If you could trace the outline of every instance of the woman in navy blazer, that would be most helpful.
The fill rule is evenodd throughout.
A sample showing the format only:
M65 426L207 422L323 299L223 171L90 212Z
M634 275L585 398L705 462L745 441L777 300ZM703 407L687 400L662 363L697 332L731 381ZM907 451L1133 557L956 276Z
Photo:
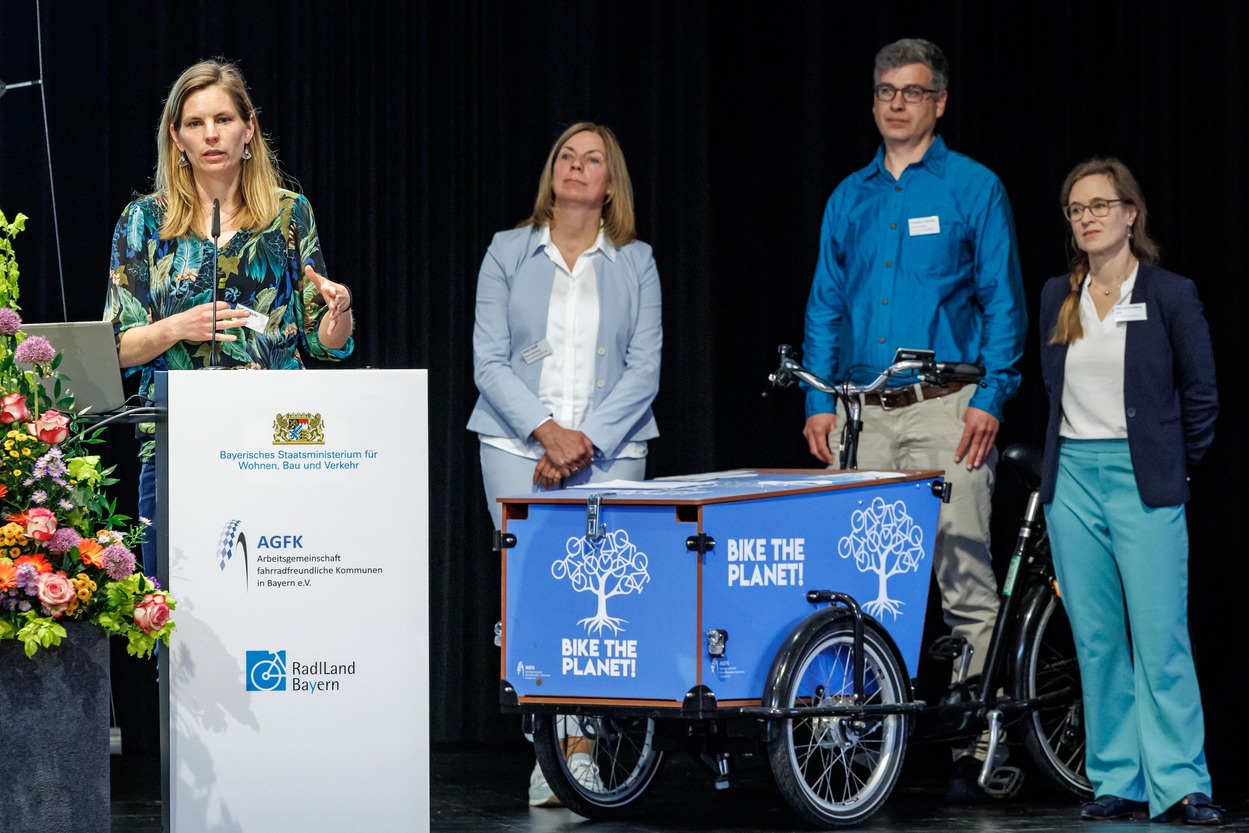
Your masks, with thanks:
M495 235L479 272L474 335L474 376L480 395L467 426L479 435L484 490L495 527L503 526L499 497L612 479L641 480L645 475L646 441L659 435L650 406L658 390L662 338L660 282L650 246L636 240L632 187L622 153L613 132L603 126L581 121L565 130L552 146L542 172L533 214L516 229ZM591 758L592 746L569 724L564 744L570 772L586 784L599 778ZM559 805L537 766L529 783L531 806Z
M1127 168L1115 159L1093 159L1074 168L1062 187L1062 206L1071 227L1074 255L1071 274L1051 279L1044 287L1041 304L1042 371L1050 402L1041 490L1058 580L1073 629L1084 689L1087 772L1097 797L1081 809L1084 819L1108 819L1168 813L1194 824L1221 824L1223 810L1212 803L1204 750L1204 721L1187 628L1187 533L1184 506L1189 497L1188 473L1210 447L1218 410L1211 340L1193 282L1153 265L1158 250L1146 232L1146 206L1139 187Z

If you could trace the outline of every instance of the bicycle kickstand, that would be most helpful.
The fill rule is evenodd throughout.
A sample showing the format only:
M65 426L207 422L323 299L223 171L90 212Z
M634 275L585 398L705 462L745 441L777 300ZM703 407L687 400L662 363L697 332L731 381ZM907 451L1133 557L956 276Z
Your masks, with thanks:
M978 784L987 794L997 797L1010 798L1017 794L1023 782L1023 773L1018 767L996 764L998 751L1002 737L1002 712L998 709L993 709L988 712L988 742L987 753L978 778Z

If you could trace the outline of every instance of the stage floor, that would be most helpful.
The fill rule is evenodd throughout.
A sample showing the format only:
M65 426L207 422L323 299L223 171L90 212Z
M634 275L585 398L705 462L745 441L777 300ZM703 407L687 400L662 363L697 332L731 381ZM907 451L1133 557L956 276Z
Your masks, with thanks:
M527 777L533 762L531 750L519 746L499 749L436 750L432 755L431 830L468 833L507 831L514 833L554 833L583 829L588 822L564 809L530 809L526 802ZM702 767L686 755L671 755L651 792L643 800L636 815L627 820L593 824L594 833L676 833L683 830L704 833L773 833L802 830L782 799L767 768L741 771L730 790L717 792ZM857 830L899 833L975 833L1064 831L1081 828L1107 833L1126 829L1149 830L1145 822L1080 822L1077 803L1026 784L1020 798L971 807L954 807L944 804L943 781L929 774L932 761L908 761L908 766L885 808ZM113 833L161 833L158 764L153 757L118 756L113 759ZM1228 807L1228 821L1222 830L1249 833L1249 801Z

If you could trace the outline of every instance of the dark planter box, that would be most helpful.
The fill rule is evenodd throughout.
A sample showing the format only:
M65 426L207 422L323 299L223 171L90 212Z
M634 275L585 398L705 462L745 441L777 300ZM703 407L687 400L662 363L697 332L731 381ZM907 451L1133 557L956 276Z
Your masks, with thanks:
M66 622L67 637L58 648L40 649L32 660L24 656L22 643L10 639L0 642L0 755L7 775L0 779L0 827L7 833L47 833L52 830L79 833L110 833L109 726L109 644L101 628L82 622Z

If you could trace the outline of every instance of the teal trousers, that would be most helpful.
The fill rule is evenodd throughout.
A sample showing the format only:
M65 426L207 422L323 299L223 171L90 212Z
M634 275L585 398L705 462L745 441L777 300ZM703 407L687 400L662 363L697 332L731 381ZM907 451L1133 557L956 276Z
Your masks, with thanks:
M1057 577L1075 639L1084 692L1087 773L1097 794L1148 802L1151 816L1161 814L1191 792L1212 792L1204 751L1204 720L1188 631L1188 540L1184 506L1148 507L1140 500L1126 440L1062 440L1053 502L1044 508Z

